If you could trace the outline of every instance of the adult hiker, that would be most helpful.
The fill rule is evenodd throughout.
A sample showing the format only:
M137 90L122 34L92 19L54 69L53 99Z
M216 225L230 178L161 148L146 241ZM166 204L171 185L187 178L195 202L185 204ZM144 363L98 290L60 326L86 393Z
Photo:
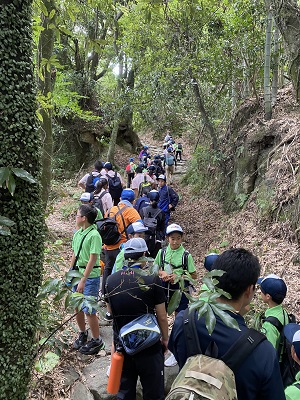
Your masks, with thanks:
M121 236L119 240L115 244L109 245L105 245L104 251L105 257L105 266L102 281L102 294L105 294L105 286L107 278L111 273L115 262L116 258L120 251L120 245L128 240L126 228L132 223L137 221L141 221L141 218L139 214L133 207L134 197L134 193L132 189L124 189L121 194L121 199L117 206L112 207L105 217L114 218L118 224L118 230ZM113 319L108 311L105 317L106 320L110 321Z
M151 189L151 185L154 184L154 180L146 173L143 172L143 166L140 164L136 169L136 175L134 179L132 181L131 187L134 191L135 195L135 199L141 196L143 187L148 186L149 188L149 192Z
M139 155L139 158L140 162L144 163L147 167L148 159L150 159L151 158L150 154L148 150L149 149L148 146L145 145L141 151Z
M127 176L127 187L129 188L131 187L131 183L135 175L135 171L137 166L134 162L134 158L131 157L129 160L129 164L126 166L125 171L125 172Z
M177 160L182 161L182 159L183 147L181 142L178 142L178 144L174 145L175 149L175 156L176 162Z
M136 399L136 384L139 376L143 390L143 400L161 400L165 399L164 388L164 353L168 340L168 322L165 307L165 296L160 279L156 274L146 275L147 265L143 257L148 248L143 238L133 238L124 244L124 255L129 265L108 277L106 290L113 317L113 333L114 345L117 350L120 345L120 330L133 321L138 317L144 318L144 325L140 324L140 329L133 334L138 340L127 341L127 347L123 347L124 360L119 391L117 395L118 399L127 400ZM149 332L152 333L151 338L155 335L155 339L149 342ZM143 285L139 284L142 276ZM162 333L155 334L155 330ZM130 350L128 346L134 346Z
M164 168L165 166L167 184L172 184L173 180L173 176L176 166L176 160L173 151L171 147L168 147L167 152L166 156L165 154L164 164Z
M94 191L96 186L97 181L100 179L101 175L105 174L105 172L103 169L103 164L101 161L97 160L94 164L94 168L92 172L86 174L82 177L78 183L78 186L82 188L85 192L89 192L90 193Z
M179 199L179 197L177 193L170 187L166 184L166 179L165 175L160 175L158 178L159 194L159 198L158 207L165 212L166 219L165 222L167 227L168 223L170 216L171 211L175 211L175 207L177 206Z
M106 172L106 176L108 181L109 189L109 193L110 193L113 200L114 206L116 206L120 200L121 193L124 185L124 183L121 176L118 172L113 171L113 168L111 163L109 162L105 162L104 167Z
M109 192L108 187L108 181L105 177L101 177L99 181L98 181L96 185L96 189L94 192L93 204L98 208L100 209L103 215L109 210L113 207L113 203L111 195Z

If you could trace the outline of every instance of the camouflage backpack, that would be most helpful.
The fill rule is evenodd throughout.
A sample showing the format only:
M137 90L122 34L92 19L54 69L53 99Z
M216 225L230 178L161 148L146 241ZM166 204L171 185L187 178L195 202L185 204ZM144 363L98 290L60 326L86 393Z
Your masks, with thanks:
M216 345L213 341L205 353L209 355L203 355L200 345L195 322L195 311L190 312L186 308L184 318L184 332L187 349L188 359L172 384L171 389L165 400L203 400L207 399L214 400L237 400L237 396L234 372L261 341L266 340L265 336L259 332L253 329L247 330L229 349L221 359L216 359L218 350Z

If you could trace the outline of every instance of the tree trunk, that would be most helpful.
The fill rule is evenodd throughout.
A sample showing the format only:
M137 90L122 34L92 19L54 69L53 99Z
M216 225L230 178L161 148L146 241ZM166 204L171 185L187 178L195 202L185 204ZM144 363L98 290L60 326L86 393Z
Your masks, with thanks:
M274 22L274 54L272 66L272 107L276 104L278 88L279 72L279 32L278 28Z
M52 175L52 168L51 168L53 152L52 112L51 99L49 95L52 92L55 79L55 69L50 65L42 67L40 63L44 60L49 60L53 54L54 39L55 38L53 29L49 28L49 25L55 22L56 13L50 18L52 10L55 10L55 5L54 0L44 0L43 3L48 12L48 16L42 15L44 29L40 35L38 47L38 63L37 67L40 71L42 68L43 79L39 78L39 91L48 107L41 110L41 114L43 119L40 126L40 132L43 144L42 151L42 175L41 179L42 187L42 199L45 207L46 207L50 190Z
M272 117L271 93L270 81L271 51L272 16L270 11L270 7L268 7L268 13L266 31L265 48L265 52L264 75L264 116L267 121L271 119Z
M0 235L0 273L1 277L0 294L1 298L0 311L1 345L0 358L0 399L26 400L34 355L33 345L38 317L37 293L42 274L44 227L40 185L27 182L15 176L16 188L13 197L7 189L0 188L0 213L15 222L9 238ZM32 40L31 36L32 12L32 1L28 0L0 1L0 30L1 34L0 49L0 85L1 89L0 116L0 166L24 169L38 180L40 176L40 161L39 157L41 142L35 123L36 97L32 67Z
M293 84L296 96L296 100L300 103L300 76L299 72L300 68L300 54L299 50L300 46L300 9L296 0L283 1L281 0L271 0L272 11L274 19L285 42L287 51L289 56L290 72L291 79Z

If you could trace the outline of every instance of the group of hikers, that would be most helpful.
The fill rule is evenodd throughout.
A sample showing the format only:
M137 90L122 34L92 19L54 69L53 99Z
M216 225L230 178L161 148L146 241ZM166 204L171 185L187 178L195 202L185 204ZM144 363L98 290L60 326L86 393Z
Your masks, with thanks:
M114 354L122 354L121 376L119 380L117 398L121 400L136 400L136 379L140 378L144 400L181 399L295 400L300 398L300 373L287 379L284 374L287 342L290 362L295 362L294 368L295 374L300 363L300 325L294 323L282 305L288 289L283 279L272 274L260 279L261 268L258 258L246 249L238 248L227 250L220 254L211 253L205 257L204 267L207 271L220 270L225 272L217 277L220 296L217 300L221 311L231 317L231 324L225 322L217 306L214 310L216 322L210 335L207 329L209 315L198 316L198 308L189 308L189 302L195 290L191 282L197 286L198 274L192 255L183 247L184 231L180 225L169 221L171 212L178 205L179 196L170 185L176 162L182 160L182 144L177 144L168 133L163 143L164 154L151 157L148 146L144 146L138 156L139 164L134 164L134 158L130 158L126 168L127 188L120 173L114 171L111 163L96 161L92 172L87 174L79 181L79 185L84 191L80 197L81 204L76 215L76 231L73 238L71 268L79 270L83 276L78 284L73 286L71 290L102 300L106 306L105 319L113 323L112 360ZM79 334L72 347L85 355L96 354L106 346L101 338L96 310L87 307L77 310L76 318L79 330ZM249 310L257 285L260 289L262 300L268 307L262 320L261 333L247 327L244 316ZM164 368L177 365L180 371L172 386L170 393L165 398L164 377ZM176 302L175 319L170 335L167 314L167 306ZM107 373L110 379L118 379L112 364ZM100 285L100 258L104 264ZM200 289L201 293L209 289L203 283ZM156 273L150 272L149 266L156 267ZM91 334L89 339L87 324ZM172 157L173 164L167 160ZM223 369L219 372L220 362Z

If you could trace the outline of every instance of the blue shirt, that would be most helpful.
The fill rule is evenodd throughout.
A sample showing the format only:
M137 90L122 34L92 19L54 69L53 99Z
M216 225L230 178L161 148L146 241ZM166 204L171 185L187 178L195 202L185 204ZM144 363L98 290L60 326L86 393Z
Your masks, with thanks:
M176 207L178 203L179 199L179 198L176 192L170 187L166 185L165 185L159 189L159 198L158 207L162 210L167 213L170 213L169 206L170 203L174 207Z
M242 363L235 374L237 392L239 400L285 400L284 390L276 351L269 341L263 340ZM216 315L217 322L214 331L210 337L205 325L205 318L196 319L197 330L202 351L204 353L209 344L212 340L217 344L219 352L219 357L222 357L247 328L243 317L237 314L229 313L239 323L240 331L229 327ZM187 358L187 351L183 328L183 310L176 317L170 337L168 346L178 362L180 369L184 365Z

